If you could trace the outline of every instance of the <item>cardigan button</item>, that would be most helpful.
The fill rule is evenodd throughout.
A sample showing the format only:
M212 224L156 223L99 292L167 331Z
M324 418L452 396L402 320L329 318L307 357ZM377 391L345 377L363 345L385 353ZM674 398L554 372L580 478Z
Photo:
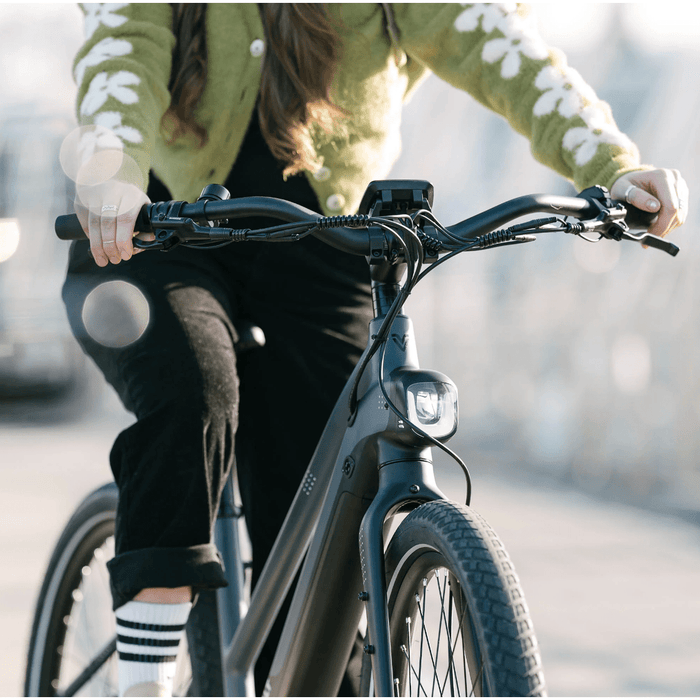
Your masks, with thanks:
M328 180L331 176L331 172L329 168L323 166L316 170L313 174L314 179L320 182Z
M264 53L265 47L264 41L260 39L255 39L250 46L250 52L252 56L256 57L260 57Z
M328 209L332 211L336 211L341 210L345 203L345 200L343 196L339 194L334 194L329 196L326 203Z

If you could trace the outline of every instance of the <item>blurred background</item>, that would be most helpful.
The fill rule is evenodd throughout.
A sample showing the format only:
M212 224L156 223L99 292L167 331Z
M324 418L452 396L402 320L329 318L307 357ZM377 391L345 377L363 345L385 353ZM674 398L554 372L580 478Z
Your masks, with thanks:
M476 479L475 504L493 522L517 563L540 635L552 695L700 695L700 460L700 363L697 359L700 282L696 281L700 138L700 14L687 3L659 3L539 3L535 5L542 36L567 54L569 61L611 106L620 128L639 145L644 162L681 170L691 188L690 222L672 237L683 249L676 259L632 244L590 244L568 237L543 238L536 244L461 256L422 281L408 305L418 331L422 364L448 373L460 388L461 431L451 444L465 459ZM71 210L72 194L57 160L61 142L74 126L71 62L82 40L82 15L74 4L0 4L0 451L0 619L11 632L0 642L0 695L20 695L25 650L33 604L50 551L69 514L84 494L110 478L107 456L113 437L132 420L71 338L60 297L68 247L52 235L52 219ZM404 111L404 153L391 176L430 180L435 185L435 213L447 225L510 198L533 192L575 194L571 185L533 160L527 141L469 98L431 77Z
M420 322L430 331L422 360L441 367L448 363L461 392L462 439L503 467L534 470L607 496L646 505L696 510L700 507L699 423L700 415L697 314L697 224L691 214L689 225L676 234L683 256L673 259L633 245L595 244L560 236L525 247L462 256L426 281L431 293L417 296ZM697 78L699 40L683 42L681 14L675 16L670 37L663 36L660 4L536 5L542 32L552 45L563 47L570 62L611 106L619 127L639 145L643 162L680 169L691 186L691 213L697 199L700 124L695 117L700 102ZM512 132L506 122L473 105L464 96L433 81L415 101L407 116L404 157L396 169L403 174L422 173L435 184L436 208L442 221L451 222L512 197L536 191L575 193L570 184L533 161L527 140ZM428 144L411 154L410 145L428 134ZM700 28L697 16L687 18L697 32Z

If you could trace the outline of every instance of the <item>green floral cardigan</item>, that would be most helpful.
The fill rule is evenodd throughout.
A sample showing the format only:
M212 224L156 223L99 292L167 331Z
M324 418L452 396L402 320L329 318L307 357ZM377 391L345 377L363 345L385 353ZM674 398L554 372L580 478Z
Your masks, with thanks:
M384 178L400 153L401 108L430 71L507 119L512 127L530 140L533 156L582 188L597 183L609 186L624 172L641 169L637 147L616 128L609 108L568 64L561 53L546 46L528 17L528 7L512 4L405 3L395 4L327 4L327 11L342 41L340 62L332 87L332 100L351 115L330 134L316 129L310 134L321 166L307 175L327 215L354 213L369 180ZM207 183L224 181L237 156L256 103L266 42L257 4L213 3L207 9L208 82L195 116L208 132L208 141L201 148L189 134L168 145L168 126L160 122L171 101L167 89L174 43L170 4L113 3L84 5L86 39L74 62L74 76L78 86L77 109L79 124L99 127L84 130L79 147L85 161L100 149L122 148L132 169L122 168L124 174L145 189L150 168L164 181L176 199L193 200Z

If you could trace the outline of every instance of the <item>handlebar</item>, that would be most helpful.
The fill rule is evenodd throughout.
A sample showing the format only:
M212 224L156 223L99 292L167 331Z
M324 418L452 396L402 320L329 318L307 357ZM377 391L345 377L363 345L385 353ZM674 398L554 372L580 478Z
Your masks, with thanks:
M325 217L294 203L267 197L249 197L230 199L225 189L217 185L206 186L197 202L158 202L145 205L138 215L135 231L155 234L156 241L150 245L135 238L136 247L166 249L181 243L205 245L253 240L284 241L295 240L310 233L330 245L347 253L378 258L392 253L392 241L386 230L409 217L421 240L435 251L481 248L528 240L525 234L558 230L579 235L590 233L617 240L629 240L653 247L675 256L680 248L665 240L647 233L636 235L630 232L626 220L634 217L646 228L655 216L611 199L606 189L601 187L588 188L575 197L544 194L536 194L517 197L449 227L443 227L431 216L432 185L422 181L382 181L371 183L358 216ZM85 239L85 234L76 215L58 216L55 226L57 236L63 240ZM257 230L229 228L230 221L251 217L268 217L287 222L286 226ZM532 213L551 214L556 218L532 222L494 233L497 228ZM556 217L573 217L576 222L568 224ZM555 221L561 227L553 228Z
M242 198L221 200L199 200L195 203L165 202L144 205L140 211L135 224L135 231L142 233L155 233L160 230L159 223L168 224L173 216L183 222L190 220L197 224L205 224L209 221L223 221L254 217L275 218L288 223L316 223L319 219L319 214L297 204L283 200L266 197L246 197ZM329 227L314 234L326 243L346 252L359 255L365 255L366 243L356 233L344 228ZM60 240L80 240L86 237L77 216L73 215L58 216L55 223L55 232ZM217 229L211 229L207 231L191 234L186 240L217 240ZM174 207L167 205L182 205Z
M447 227L450 232L461 238L475 238L494 230L507 223L525 215L536 213L548 213L585 219L594 217L600 212L590 200L579 197L573 197L542 194L534 194L514 198L452 226Z

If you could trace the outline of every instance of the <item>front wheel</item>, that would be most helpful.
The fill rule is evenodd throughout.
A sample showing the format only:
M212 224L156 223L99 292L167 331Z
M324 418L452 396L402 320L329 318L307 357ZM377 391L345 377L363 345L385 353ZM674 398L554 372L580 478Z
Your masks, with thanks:
M81 504L67 525L56 546L38 599L29 647L25 684L25 696L82 696L101 697L118 695L116 628L106 563L114 556L114 530L118 497L116 485L108 484L90 494ZM215 592L204 590L187 623L187 639L179 646L174 695L223 696L217 610Z
M398 528L386 552L386 576L395 694L402 696L540 696L546 694L538 647L526 603L511 561L497 536L484 520L471 509L446 501L435 501L422 505L410 513ZM372 695L371 670L366 656L363 670L364 694Z

